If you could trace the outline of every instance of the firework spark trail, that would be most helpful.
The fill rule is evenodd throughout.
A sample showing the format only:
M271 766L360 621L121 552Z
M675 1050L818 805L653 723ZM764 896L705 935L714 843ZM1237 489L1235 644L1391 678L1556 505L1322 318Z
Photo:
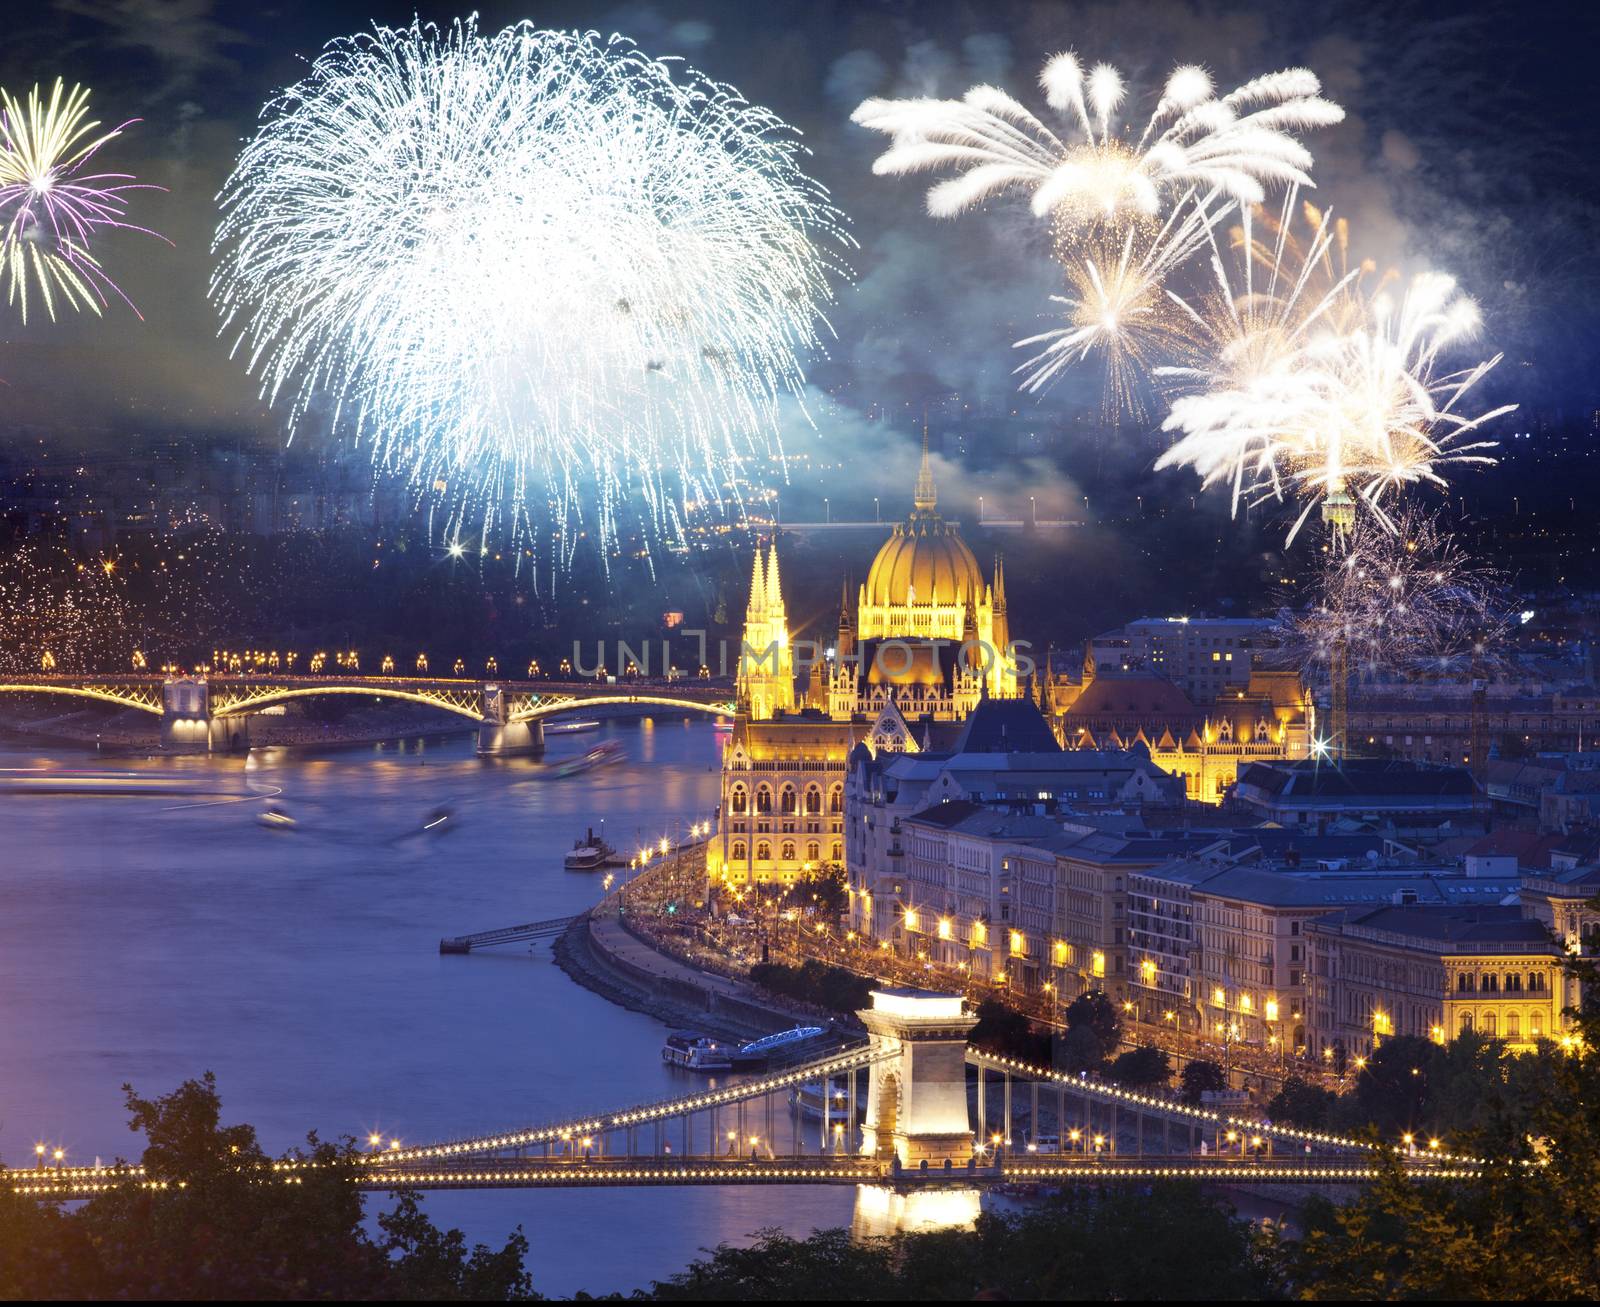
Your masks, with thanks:
M1012 189L1030 190L1033 213L1050 220L1070 294L1051 298L1064 309L1065 326L1016 342L1016 348L1045 347L1021 365L1022 389L1037 394L1073 365L1101 353L1106 362L1104 410L1109 418L1144 411L1139 397L1154 362L1187 327L1162 293L1167 279L1203 246L1208 228L1238 204L1259 203L1268 184L1310 185L1311 156L1295 133L1339 122L1344 111L1321 97L1317 77L1302 68L1268 74L1218 98L1210 75L1195 65L1173 70L1151 115L1137 136L1116 117L1128 94L1121 73L1104 62L1087 71L1070 51L1048 59L1038 79L1048 104L1073 127L1064 140L1009 94L989 85L973 86L961 100L867 100L855 110L853 121L890 135L891 147L873 163L875 173L897 175L948 168L958 173L930 187L928 213L951 217Z
M818 345L839 253L850 241L824 189L804 173L796 133L730 88L645 56L621 38L537 30L526 22L484 38L469 21L443 32L420 24L332 42L305 79L269 105L222 193L212 293L224 325L270 401L285 403L291 437L311 420L370 441L377 466L406 476L420 497L441 494L453 538L469 510L481 512L486 531L508 510L516 535L550 513L569 561L575 520L596 525L604 543L615 542L623 493L640 492L652 530L676 534L689 501L721 505L725 484L745 454L774 452L779 397L800 393L803 357Z
M1066 325L1016 342L1014 348L1044 347L1014 370L1025 375L1020 389L1035 394L1050 386L1067 369L1099 352L1106 362L1104 410L1109 414L1143 411L1139 393L1156 368L1156 360L1178 354L1192 327L1165 289L1174 271L1205 247L1214 224L1226 216L1232 205L1213 211L1192 194L1184 197L1163 223L1130 221L1122 234L1103 232L1084 236L1060 252L1071 295L1050 297L1063 307Z
M98 121L88 120L88 90L76 84L69 92L58 78L46 102L35 85L24 103L0 89L0 277L7 285L7 298L26 321L31 283L54 319L58 299L66 308L100 314L111 293L138 312L88 248L101 232L119 229L158 234L126 221L128 193L137 190L162 188L137 182L129 174L84 172L99 151L137 119L100 133Z
M1445 467L1491 464L1494 442L1481 438L1482 427L1516 408L1508 404L1472 416L1462 411L1465 399L1499 360L1499 355L1458 372L1441 369L1443 352L1468 341L1478 328L1477 309L1450 277L1434 272L1413 277L1397 304L1382 281L1375 292L1362 286L1367 267L1347 268L1333 257L1346 238L1322 213L1308 212L1313 237L1305 244L1279 236L1270 246L1256 242L1247 227L1237 244L1242 271L1231 279L1220 257L1212 260L1218 287L1208 310L1184 309L1212 335L1203 362L1156 372L1191 390L1173 401L1163 429L1181 434L1155 467L1191 466L1207 486L1227 482L1235 503L1297 498L1302 507L1287 536L1291 543L1315 507L1328 513L1362 506L1384 526L1392 527L1384 500L1424 481L1443 487Z
M1481 665L1493 660L1510 620L1503 579L1495 569L1472 561L1434 516L1409 507L1394 518L1392 531L1374 518L1363 518L1326 553L1307 609L1281 613L1279 626L1284 654L1310 675L1325 675L1342 641L1353 671L1367 679L1446 670L1465 659Z
M1320 96L1320 83L1308 69L1290 69L1262 76L1219 98L1207 71L1192 64L1174 69L1150 118L1136 138L1115 120L1127 94L1120 72L1103 62L1086 73L1075 54L1065 51L1046 61L1038 81L1051 108L1071 121L1074 131L1065 141L1016 99L992 85L973 86L962 99L868 99L854 111L853 121L891 136L891 147L873 163L878 175L901 175L950 167L959 175L934 184L927 196L931 216L953 216L1013 188L1030 189L1033 212L1077 223L1119 220L1133 214L1157 218L1174 195L1190 190L1213 191L1249 205L1264 200L1266 184L1310 184L1311 156L1294 133L1342 121L1343 109Z

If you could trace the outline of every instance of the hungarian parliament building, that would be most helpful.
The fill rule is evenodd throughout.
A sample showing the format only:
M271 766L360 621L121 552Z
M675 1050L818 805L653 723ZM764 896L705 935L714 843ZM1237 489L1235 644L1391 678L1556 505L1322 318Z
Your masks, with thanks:
M1012 637L1001 561L986 582L972 549L938 512L936 488L925 447L910 514L882 545L855 596L844 593L828 656L799 669L783 597L777 545L755 551L737 680L738 710L721 759L720 831L709 853L710 874L732 884L787 882L844 857L844 798L851 751L956 754L966 750L969 721L985 700L1031 700L1053 735L1055 749L1142 750L1162 770L1181 778L1189 799L1217 802L1249 762L1306 756L1313 709L1296 673L1245 669L1247 641L1195 632L1190 640L1216 639L1215 663L1241 656L1240 673L1210 703L1194 703L1178 681L1144 667L1101 667L1089 656L1080 671L1056 674L1023 656L1028 646Z

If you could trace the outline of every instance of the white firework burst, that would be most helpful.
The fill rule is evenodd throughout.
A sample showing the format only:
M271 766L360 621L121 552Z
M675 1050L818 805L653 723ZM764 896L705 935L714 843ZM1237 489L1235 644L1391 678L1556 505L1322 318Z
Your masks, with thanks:
M1130 215L1160 216L1174 196L1195 188L1246 203L1261 203L1268 184L1310 184L1311 156L1294 133L1342 121L1343 109L1320 96L1320 81L1308 69L1288 69L1259 77L1219 98L1209 73L1194 64L1175 68L1145 126L1137 135L1116 120L1127 94L1124 80L1117 68L1102 62L1086 72L1074 52L1063 52L1047 60L1038 79L1050 107L1066 119L1071 130L1061 137L1018 100L995 86L975 85L960 99L868 99L854 111L853 121L890 135L893 144L873 165L879 175L900 175L949 168L958 173L929 189L926 206L932 216L952 216L1013 188L1030 191L1033 213L1069 222L1117 221Z
M773 114L689 70L647 57L622 38L539 30L526 22L483 37L470 20L443 31L419 23L331 42L303 81L269 104L222 192L212 293L224 326L272 402L285 405L291 436L313 424L370 441L376 463L443 503L453 538L470 510L491 530L509 512L514 535L551 520L569 557L579 521L615 544L622 499L636 495L650 533L679 534L688 502L720 504L732 471L747 454L774 452L779 398L798 393L848 237L823 188L805 174L797 135Z

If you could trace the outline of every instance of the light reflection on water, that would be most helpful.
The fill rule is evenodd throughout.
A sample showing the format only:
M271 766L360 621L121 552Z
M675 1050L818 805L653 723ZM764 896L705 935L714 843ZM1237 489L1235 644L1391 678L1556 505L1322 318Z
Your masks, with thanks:
M495 1130L682 1093L703 1082L659 1062L663 1025L580 989L551 963L547 944L464 957L439 957L439 937L576 912L596 900L598 877L561 870L561 854L603 813L611 842L630 848L711 814L717 797L717 737L703 721L608 722L600 733L551 738L552 760L617 738L629 752L626 764L564 780L545 780L527 759L485 763L472 756L470 737L315 754L274 751L243 759L140 759L0 742L0 769L46 767L189 778L196 794L0 796L0 1159L26 1165L36 1138L62 1144L76 1163L135 1151L117 1087L126 1080L148 1096L209 1069L218 1075L227 1119L253 1122L271 1152L291 1146L313 1127L326 1136L374 1131L410 1140ZM536 1287L547 1294L630 1289L681 1267L702 1247L775 1225L797 1233L851 1222L855 1192L843 1188L436 1193L426 1201L435 1218L491 1242L519 1223L530 1238ZM271 830L256 822L274 788L295 829ZM434 834L420 829L443 806L453 817Z

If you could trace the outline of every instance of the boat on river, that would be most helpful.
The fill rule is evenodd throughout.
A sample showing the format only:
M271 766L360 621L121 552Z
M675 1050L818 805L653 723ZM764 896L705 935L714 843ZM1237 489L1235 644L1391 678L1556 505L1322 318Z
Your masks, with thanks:
M848 1073L829 1078L826 1089L821 1081L808 1082L791 1089L789 1096L790 1106L805 1118L819 1120L823 1119L826 1101L826 1113L829 1120L843 1125L849 1115L849 1092ZM859 1124L865 1118L866 1104L866 1093L857 1093L855 1108L855 1123Z
M620 863L622 860L616 850L590 828L582 839L578 840L564 858L564 867L568 870L584 871L597 870Z
M662 1061L667 1064L697 1071L723 1071L732 1069L732 1049L730 1045L697 1032L679 1031L668 1036L661 1050Z
M567 721L547 722L543 728L545 734L571 734L592 732L599 729L601 723L597 720L584 720L580 721Z
M566 759L553 768L552 775L563 778L579 774L600 767L625 761L626 752L621 743L616 741L605 741L572 758Z
M827 1028L819 1026L798 1026L741 1045L734 1054L734 1065L740 1069L761 1069L774 1063L790 1060L800 1052L809 1048L826 1035Z

